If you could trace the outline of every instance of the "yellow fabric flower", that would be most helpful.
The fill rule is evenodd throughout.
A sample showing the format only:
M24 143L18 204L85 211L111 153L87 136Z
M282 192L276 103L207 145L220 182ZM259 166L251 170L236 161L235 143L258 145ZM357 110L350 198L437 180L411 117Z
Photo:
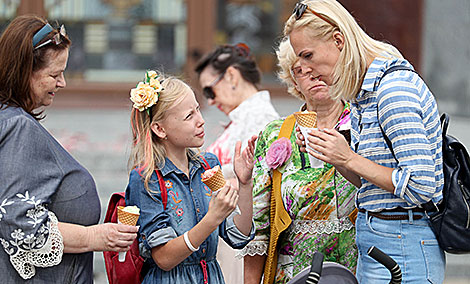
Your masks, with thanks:
M148 79L149 78L151 78L156 79L158 75L155 71L151 70L147 72Z
M153 88L158 92L162 91L163 90L163 86L162 88L160 81L156 78L157 77L153 78L149 76L149 85Z
M131 89L130 96L131 101L135 104L132 106L140 111L143 111L148 108L154 105L158 100L158 94L156 89L149 84L140 81L136 88ZM160 85L159 81L158 84Z

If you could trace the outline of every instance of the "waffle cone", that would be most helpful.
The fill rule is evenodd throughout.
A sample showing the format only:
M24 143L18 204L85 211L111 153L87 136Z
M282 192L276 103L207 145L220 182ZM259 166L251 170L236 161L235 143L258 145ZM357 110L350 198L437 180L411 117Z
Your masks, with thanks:
M308 111L310 112L295 112L294 115L298 124L301 126L305 127L312 128L316 127L316 122L317 116L316 112Z
M118 219L120 223L127 225L135 226L137 223L138 219L140 215L139 214L135 214L124 211L123 212L124 207L122 206L118 206Z
M217 172L214 175L207 179L202 179L202 182L206 184L213 192L218 190L224 186L226 182L221 169L220 167Z

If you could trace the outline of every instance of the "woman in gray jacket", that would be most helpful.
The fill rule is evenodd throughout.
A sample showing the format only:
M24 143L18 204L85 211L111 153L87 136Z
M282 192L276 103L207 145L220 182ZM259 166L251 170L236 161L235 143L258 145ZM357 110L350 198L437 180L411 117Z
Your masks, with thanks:
M0 216L0 240L4 249L0 254L0 273L3 283L25 283L93 283L93 251L127 251L136 236L137 227L110 223L97 225L100 215L100 204L93 178L48 132L39 122L44 117L39 109L51 104L57 92L66 86L64 74L68 58L69 47L71 43L66 34L65 27L54 28L43 19L35 16L22 16L14 19L5 30L0 38Z

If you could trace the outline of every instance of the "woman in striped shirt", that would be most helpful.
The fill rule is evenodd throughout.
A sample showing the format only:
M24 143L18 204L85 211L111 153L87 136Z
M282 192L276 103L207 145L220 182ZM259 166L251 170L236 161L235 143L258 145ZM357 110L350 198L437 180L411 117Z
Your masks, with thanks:
M311 146L320 153L308 152L313 156L335 166L345 177L359 188L356 201L359 212L356 223L356 241L359 251L357 274L360 283L382 283L391 277L387 270L367 256L367 249L373 244L395 259L402 269L404 283L442 283L444 276L445 256L438 244L422 205L430 202L436 204L442 200L443 178L440 123L437 105L434 97L422 79L413 71L410 63L406 61L395 47L372 39L359 26L352 16L336 0L310 0L297 4L292 15L286 23L284 32L288 36L296 54L300 59L302 70L330 85L331 94L337 94L336 98L351 101L351 148L337 131L330 129L313 130L308 138ZM385 73L392 66L401 66L399 71Z

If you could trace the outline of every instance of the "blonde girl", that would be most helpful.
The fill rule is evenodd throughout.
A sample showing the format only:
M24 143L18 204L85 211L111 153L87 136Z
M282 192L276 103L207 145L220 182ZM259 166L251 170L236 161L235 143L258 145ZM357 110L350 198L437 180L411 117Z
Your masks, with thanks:
M191 88L181 80L153 71L147 71L143 82L139 83L136 88L131 90L131 99L134 103L131 115L131 122L133 130L133 146L129 162L131 167L129 182L126 192L126 205L137 205L141 211L139 221L139 243L141 255L146 258L150 268L142 283L225 283L219 266L215 258L219 235L233 248L241 248L253 237L251 176L254 142L255 138L251 139L246 149L241 154L239 142L236 148L234 168L239 182L239 192L228 182L217 194L213 194L209 188L201 182L201 175L207 166L211 168L220 164L216 157L209 153L199 153L194 149L202 146L204 142L204 124L199 105ZM165 206L156 171L160 172L164 181L168 198ZM241 214L233 213L238 203Z

